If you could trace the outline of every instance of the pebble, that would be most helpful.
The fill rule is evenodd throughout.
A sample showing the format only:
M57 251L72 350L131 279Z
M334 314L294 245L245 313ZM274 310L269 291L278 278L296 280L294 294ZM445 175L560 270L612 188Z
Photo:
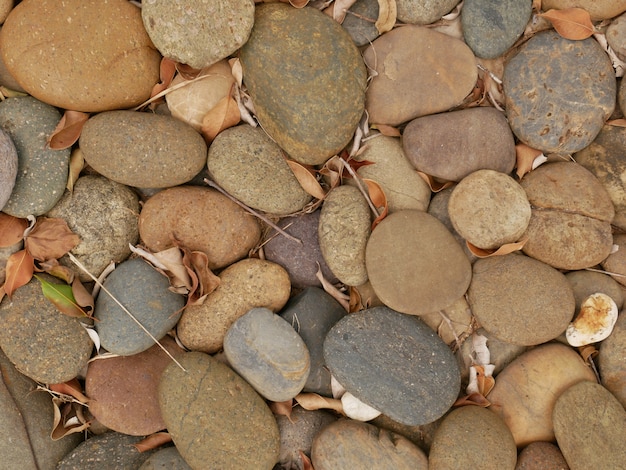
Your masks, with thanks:
M458 0L425 1L403 0L397 0L397 17L401 22L423 25L427 25L435 22L448 13L460 2Z
M528 444L519 454L517 464L514 470L570 470L559 448L553 443L538 441Z
M315 438L311 451L312 463L316 470L332 470L340 468L367 468L405 470L425 470L429 468L428 459L423 451L405 438L399 435L376 427L370 424L346 419L342 419L325 427Z
M542 165L525 176L521 183L533 208L530 222L524 238L529 238L522 250L526 254L558 269L573 270L588 268L598 264L607 258L611 252L613 245L611 222L614 216L614 209L609 195L598 179L590 172L583 167L573 162L557 162Z
M434 177L449 181L459 181L475 171L487 169L509 174L513 170L515 163L515 145L513 135L504 115L494 108L480 107L421 117L410 122L405 128L402 141L406 155L416 169Z
M163 56L198 69L208 66L231 55L247 41L253 26L255 6L253 0L223 0L214 3L201 0L149 0L142 4L141 14L145 28L153 43Z
M416 315L431 313L446 308L466 293L471 279L471 266L463 251L454 238L441 222L431 215L420 211L407 210L397 212L386 217L375 229L368 240L366 252L366 262L369 279L376 294L385 305L400 312Z
M543 152L566 154L578 151L590 144L600 131L604 123L614 110L616 98L616 87L615 74L610 60L600 45L592 37L578 42L562 38L557 32L551 30L538 33L522 45L518 53L508 61L505 67L503 79L506 113L511 127L516 136L524 143Z
M609 25L606 31L606 39L608 44L619 58L622 61L626 59L626 15L622 14L613 20Z
M191 250L204 252L208 257L210 269L214 270L225 267L246 256L259 240L261 235L261 229L255 218L225 196L212 189L201 187L182 186L161 191L147 200L142 209L139 220L139 231L141 239L148 248L155 252L162 251L173 246L172 237L176 238L181 245Z
M178 339L190 350L206 352L210 354L216 353L222 348L225 335L235 321L253 308L264 307L276 313L284 306L290 296L290 284L287 272L277 264L262 259L244 259L230 266L220 273L220 286L205 299L204 304L187 306L177 326Z
M119 264L103 283L104 287L158 340L164 337L166 333L174 327L180 317L180 312L185 304L184 297L169 290L169 279L141 258L134 258ZM150 348L155 343L106 292L102 290L95 303L95 328L100 338L102 347L112 353L124 356L137 354Z
M368 44L377 38L380 34L375 26L375 22L379 16L379 5L377 0L357 0L348 10L343 22L342 26L348 33L354 42L356 46L360 47Z
M417 318L394 311L387 307L376 307L348 315L338 322L328 333L324 342L324 357L331 374L355 397L402 424L416 425L429 423L439 418L450 408L457 397L460 387L460 373L453 355L449 348L430 328Z
M0 211L9 200L16 181L18 168L18 155L10 136L7 132L0 128Z
M0 54L0 84L6 87L11 90L17 91L23 93L27 93L19 84L10 73L7 68L1 53ZM1 31L1 25L0 28Z
M4 0L0 1L0 23L4 23L8 15L13 8L14 8L15 0Z
M617 246L617 250L611 253L601 264L603 269L612 274L617 274L611 277L623 286L626 286L626 262L626 234L620 233L614 234L613 241L614 245Z
M180 455L176 447L165 447L167 448L162 448L151 455L139 468L139 470L192 470L191 468Z
M473 53L464 42L424 27L410 25L394 29L374 41L364 52L363 58L369 69L376 73L374 77L369 83L366 95L366 109L369 114L369 123L396 126L421 116L442 112L459 105L472 90L477 80L477 70Z
M86 366L94 346L79 320L63 314L48 300L43 295L41 285L34 277L29 283L15 291L11 299L5 299L0 305L0 322L3 326L0 330L0 346L11 362L25 375L38 382L51 384L64 382L73 378ZM46 274L37 274L47 282L58 283L56 279Z
M285 4L260 4L256 8L255 22L250 38L240 51L240 58L247 87L253 102L259 122L263 128L291 158L301 163L314 165L322 164L342 149L350 141L363 113L367 73L359 52L349 35L335 20L313 8L297 9Z
M137 195L130 188L97 175L84 175L76 181L72 192L66 191L57 204L47 213L48 217L64 219L71 230L80 237L80 243L70 251L94 276L98 277L111 262L120 263L131 254L129 244L135 245L139 239L138 225L139 203ZM73 269L74 264L65 256L59 262ZM80 271L79 275L82 281L92 281L89 276Z
M179 185L189 181L202 170L207 160L207 148L202 136L190 126L170 116L130 111L109 111L90 118L84 126L79 142L86 162L97 172L118 183L143 188L165 188Z
M25 0L12 10L3 26L0 38L3 59L9 71L27 92L42 101L56 107L87 112L93 112L134 107L149 98L153 85L158 82L160 55L154 48L143 26L139 8L124 0L109 0L104 8L99 1L67 0L60 4L54 1Z
M211 178L227 192L251 208L278 215L285 215L299 211L311 200L311 196L305 192L287 163L279 146L259 127L254 128L247 123L221 131L210 146L208 157L208 169Z
M67 180L70 150L52 150L46 147L46 139L54 130L62 116L56 109L32 97L7 98L0 103L0 126L10 137L16 149L18 158L18 172L11 196L2 209L7 214L22 218L32 215L42 215L53 207L63 194Z
M204 468L271 469L278 460L280 445L280 435L274 416L264 401L247 382L225 365L208 355L200 352L190 352L180 357L180 362L187 372L182 371L176 364L170 364L163 373L158 390L161 412L173 441L184 460L193 468Z
M517 449L511 432L503 421L497 415L488 409L476 406L464 406L454 410L445 417L436 432L430 449L429 460L429 470L449 470L459 468L459 462L463 462L463 468L483 468L514 469L517 461Z
M602 385L614 395L622 405L626 408L626 363L625 359L626 343L626 315L620 314L611 335L600 344L597 360Z
M496 377L496 384L487 398L492 404L490 408L502 418L511 431L518 447L522 447L536 441L554 441L554 434L552 412L558 397L570 386L581 381L596 382L595 376L591 368L587 366L578 353L570 347L559 343L549 343L537 347L523 354L503 369Z
M565 275L572 288L574 294L577 310L579 309L583 301L592 294L599 293L603 293L611 297L616 304L617 308L621 309L624 304L624 293L618 282L606 274L592 271L580 270L582 271L574 271L570 272Z
M368 274L365 263L365 251L370 233L370 209L365 199L358 188L344 185L335 188L325 197L320 216L318 230L318 236L321 252L329 268L340 281L350 286L358 286L368 281Z
M542 4L542 10L546 11L550 9L563 9L575 7L582 8L590 13L592 20L602 20L612 18L626 11L626 0L544 0Z
M493 2L489 0L468 0L464 3L461 15L461 21L464 39L477 57L491 59L497 58L509 49L523 33L532 14L532 1L509 0L498 2Z
M292 297L280 312L281 317L289 323L302 338L309 352L310 360L310 372L303 388L304 392L317 393L324 396L332 396L331 381L330 373L324 364L323 347L323 342L328 332L346 313L343 307L332 297L324 291L316 287L308 287L296 296Z
M599 384L587 382L580 382L564 391L556 401L553 413L554 429L557 442L571 470L580 470L594 468L622 468L626 459L626 449L624 445L626 438L626 410L611 393Z

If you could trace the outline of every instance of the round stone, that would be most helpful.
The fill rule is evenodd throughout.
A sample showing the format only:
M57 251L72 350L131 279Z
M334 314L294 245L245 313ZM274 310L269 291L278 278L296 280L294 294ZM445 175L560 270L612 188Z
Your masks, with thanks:
M18 168L18 155L14 145L9 134L0 128L0 211L2 209L9 199L16 181Z
M538 441L528 444L519 454L517 464L514 470L568 470L569 468L566 461L558 447L552 443Z
M165 447L167 448L162 448L151 455L139 468L139 470L192 470L190 466L186 463L178 451L176 447Z
M603 273L583 270L579 271L573 271L566 274L566 278L571 285L575 298L576 308L579 309L583 301L592 294L599 293L605 294L612 298L618 309L621 309L624 303L624 293L618 282L608 275Z
M427 25L435 22L448 13L459 3L459 0L397 0L397 17L401 22L422 25Z
M148 0L142 4L141 14L145 28L152 41L163 56L198 69L208 66L231 55L247 41L254 22L254 2L250 0L224 0L208 2L204 0Z
M592 38L579 41L571 41L563 38L556 31L550 30L536 34L522 46L517 54L506 63L503 79L507 117L514 133L522 142L545 153L572 153L582 149L591 143L613 111L616 99L616 85L615 74L610 60L600 45Z
M445 308L464 295L471 280L471 266L461 247L442 223L432 216L421 211L407 210L397 212L386 217L371 234L366 248L366 263L368 276L376 294L384 304L400 312L416 315L431 313Z
M592 20L602 20L615 17L626 11L626 0L544 0L542 4L542 10L546 11L550 9L581 8L590 13Z
M626 57L626 15L623 14L612 20L606 31L606 40L617 56L623 61ZM626 1L625 6L626 8Z
M0 49L8 70L28 93L42 101L61 108L87 112L93 112L134 107L149 98L153 85L158 82L160 55L155 49L143 26L140 9L126 0L110 0L104 5L98 0L69 0L61 3L51 0L26 0L19 3L11 12L3 26L0 36Z
M622 405L626 408L626 365L624 358L626 347L626 315L620 314L611 335L600 344L599 353L597 358L601 379L602 385L614 395Z
M258 119L264 130L295 160L305 164L322 164L345 147L352 137L364 110L364 98L367 74L360 53L348 34L335 20L313 8L297 9L285 4L274 3L257 5L254 26L249 39L241 49L240 54L246 85L252 98Z
M342 26L348 33L356 45L360 47L368 44L377 38L380 34L374 23L379 15L379 6L377 0L358 0L349 8L343 22Z

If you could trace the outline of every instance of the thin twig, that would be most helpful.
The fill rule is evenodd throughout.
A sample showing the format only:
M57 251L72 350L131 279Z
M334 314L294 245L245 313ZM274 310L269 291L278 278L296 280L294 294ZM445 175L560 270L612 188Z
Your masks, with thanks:
M370 198L368 193L363 187L356 172L352 168L349 163L345 163L344 166L348 171L353 178L359 189L364 196L369 206L373 213L376 218L380 216L378 209L374 205Z

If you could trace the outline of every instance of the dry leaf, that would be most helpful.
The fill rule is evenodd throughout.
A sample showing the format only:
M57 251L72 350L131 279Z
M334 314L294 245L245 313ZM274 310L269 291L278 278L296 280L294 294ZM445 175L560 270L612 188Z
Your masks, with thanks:
M141 453L155 449L159 447L172 441L170 434L166 432L158 432L150 435L138 442L132 445Z
M86 312L89 317L91 317L94 310L94 298L87 290L78 277L75 277L71 283L72 293L77 304Z
M531 171L539 165L535 165L535 160L545 158L541 150L535 149L525 144L521 143L515 146L516 154L516 173L519 179L521 180L525 174Z
M626 119L622 118L620 119L616 119L608 121L605 123L608 125L620 127L626 127Z
M71 317L80 318L89 316L85 310L79 305L77 303L73 295L72 287L66 284L57 284L51 283L36 275L34 277L41 283L43 295L62 313Z
M68 179L66 187L72 193L74 185L85 166L85 162L83 153L80 148L75 148L77 149L73 149L70 158Z
M382 124L374 124L371 127L372 129L376 129L380 131L383 135L387 136L396 137L400 137L401 135L400 131L396 128L388 125Z
M540 12L542 8L542 0L532 0L532 10L535 12Z
M299 163L292 160L286 160L289 166L303 189L309 194L318 199L324 199L326 194L314 175L309 169Z
M436 193L454 185L454 182L448 181L443 182L436 179L432 176L420 171L415 170L418 174L428 185L432 192Z
M185 255L183 261L188 270L194 273L197 278L198 284L195 291L189 293L190 301L197 305L208 295L212 293L221 284L221 279L216 275L212 271L209 267L209 262L208 257L204 252L198 251L191 251L184 249Z
M66 110L63 116L52 133L47 140L47 144L49 148L56 150L66 149L72 146L79 138L83 127L89 118L89 114L77 111Z
M90 399L82 393L82 388L78 380L75 378L66 382L57 384L48 384L49 389L54 392L72 397L80 402L80 403L85 404L89 403Z
M37 266L40 269L35 269L39 272L45 272L53 276L62 280L68 284L72 284L75 276L73 271L69 268L60 264L57 259L51 259L46 261L38 263Z
M588 12L581 8L568 8L560 10L551 9L544 13L537 15L550 21L556 30L563 38L571 40L582 40L588 38L595 33L595 29Z
M484 258L494 256L502 256L511 253L515 251L521 250L528 240L527 238L518 242L505 244L496 250L488 250L479 248L475 246L466 240L466 244L471 253L473 253L476 257L480 258Z
M30 232L25 239L25 247L29 252L33 258L42 261L53 259L59 259L73 248L80 242L80 238L70 230L65 221L59 218L51 218L41 217Z
M331 387L332 395L334 399L340 399L346 391L345 387L337 381L337 380L331 373Z
M160 265L165 267L166 272L165 273L170 280L170 285L175 288L185 287L188 292L192 289L192 280L183 262L183 254L178 246L175 246L153 254L154 257L159 261Z
M12 216L2 212L0 212L0 248L7 247L14 245L23 239L24 232L28 226L28 221L25 219Z
M397 13L396 3L395 0L378 0L379 9L379 13L377 21L375 22L375 26L379 33L382 34L391 30L395 26Z
M314 470L314 468L311 461L309 457L300 450L298 450L300 458L302 461L302 470Z
M231 73L233 76L237 85L241 87L243 83L243 69L239 58L232 58L228 60L228 62L231 68Z
M50 438L55 441L60 439L70 434L82 432L88 428L91 423L85 419L82 405L75 402L69 402L62 398L56 397L52 397L53 409L53 426Z
M154 85L150 97L154 97L168 88L172 81L175 75L176 71L176 62L170 59L163 57L160 64L160 82Z
M454 402L453 406L457 407L461 406L472 405L480 406L486 408L490 406L491 402L484 397L484 396L479 393L473 393L466 396L462 397L458 399Z
M276 415L286 416L289 421L294 424L291 418L291 414L293 407L293 399L281 402L270 402L269 405L270 410Z
M357 0L336 0L330 5L322 11L329 16L331 16L334 20L340 24L342 24L349 9Z
M321 283L324 290L342 305L347 312L349 312L349 296L348 296L340 291L334 286L324 277L320 266L318 262L318 269L316 273L316 277Z
M34 260L30 253L26 250L21 250L9 256L6 266L6 279L3 287L6 294L10 299L14 291L20 287L28 283L32 278L34 270Z
M379 214L372 223L371 229L374 230L379 223L387 216L388 212L388 206L387 199L382 188L378 183L373 180L364 178L363 181L366 183L369 197L373 204L380 212Z
M201 132L207 142L210 143L222 131L239 123L241 116L237 103L230 94L223 97L204 117L202 123Z
M341 401L336 399L327 398L315 393L300 393L294 398L302 408L309 411L323 409L331 409L339 413L343 414L343 407Z

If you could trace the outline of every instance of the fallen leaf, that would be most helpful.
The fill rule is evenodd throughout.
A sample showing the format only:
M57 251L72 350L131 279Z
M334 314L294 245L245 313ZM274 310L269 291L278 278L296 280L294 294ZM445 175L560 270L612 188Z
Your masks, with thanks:
M9 247L21 241L23 237L24 232L28 226L28 221L25 219L12 216L2 212L0 212L0 248Z
M309 169L299 163L292 160L286 160L289 166L303 189L309 194L318 199L324 199L326 194L314 175Z
M293 399L281 402L270 402L269 405L270 410L276 415L286 416L289 421L294 424L291 418L291 414L293 407Z
M163 57L160 64L160 82L154 85L150 96L151 98L157 95L167 89L171 83L175 75L176 71L176 62L170 59Z
M484 396L479 393L473 393L468 395L467 395L458 399L454 402L453 406L457 407L461 406L472 405L478 406L486 408L490 406L491 402L484 397Z
M520 181L526 173L530 172L534 167L536 169L535 160L545 158L541 150L535 149L525 144L521 143L515 146L516 154L516 173Z
M171 435L166 432L158 432L150 435L138 442L132 445L141 453L155 449L159 447L172 441Z
M243 69L239 58L232 58L228 60L228 62L231 68L231 73L233 76L237 85L241 87L243 83Z
M51 259L43 262L37 263L36 267L38 272L45 272L53 276L62 280L68 284L72 284L75 276L73 271L69 268L60 264L57 259Z
M89 118L89 114L82 112L70 110L66 110L64 114L51 135L47 138L47 144L50 149L59 150L68 148L78 141L84 125Z
M71 193L73 191L74 185L85 166L85 162L83 153L80 148L75 148L77 149L73 149L70 158L68 179L66 187Z
M58 397L52 397L53 411L53 426L50 438L55 441L60 439L70 434L82 432L90 427L91 423L85 419L82 405L74 402L70 402Z
M340 24L342 24L349 9L357 0L336 0L323 10L324 13L331 17Z
M377 209L380 213L375 219L372 223L371 229L374 230L379 223L387 216L388 212L388 206L387 199L382 188L376 181L369 179L364 178L363 181L366 183L369 197L373 204Z
M85 310L77 303L72 292L72 287L66 284L55 284L47 281L36 275L34 277L41 283L43 295L55 305L60 312L71 317L81 318L89 316Z
M342 176L344 171L344 167L346 163L342 158L337 155L335 155L328 160L322 167L319 171L319 173L327 177L330 189L333 189L339 185L340 185Z
M616 78L623 77L626 70L626 62L620 59L620 58L608 43L605 33L594 33L593 36L602 47L609 56L615 71Z
M80 403L85 404L89 403L90 399L83 394L81 384L80 386L79 380L75 378L70 380L63 383L53 384L48 384L49 389L54 392L72 397L80 402Z
M294 7L300 9L306 6L309 2L309 0L289 0L288 2Z
M99 351L101 346L101 342L98 334L96 330L93 328L81 322L80 323L81 325L85 330L89 336L91 340L94 345L96 352L96 354L99 354Z
M53 259L59 259L73 248L80 242L80 238L71 231L64 220L59 218L52 218L40 217L34 227L25 238L25 247L29 252L33 258L42 261Z
M359 311L365 309L362 300L361 295L356 287L352 286L349 286L349 313L354 313Z
M89 317L93 317L92 316L94 309L94 298L87 290L78 277L75 277L71 284L72 293L77 304L86 312Z
M310 459L307 455L302 452L304 451L298 450L300 458L302 461L302 470L314 470L314 468Z
M331 409L344 415L341 400L335 399L327 398L315 393L300 393L294 398L302 408L309 411L323 409Z
M183 262L189 271L195 275L197 279L197 285L195 290L189 293L189 303L196 305L202 302L205 297L213 292L220 285L221 281L219 277L213 273L209 266L208 256L204 252L198 251L192 251L184 249L184 253Z
M518 242L505 244L497 249L491 250L482 249L475 246L466 240L466 244L470 252L479 258L484 258L494 256L501 256L512 253L512 252L521 250L528 240L529 239L524 239Z
M395 26L397 13L396 3L395 0L378 0L379 9L379 13L377 21L375 22L375 26L379 33L382 34L391 30Z
M382 124L374 124L371 127L372 129L376 129L380 131L383 135L387 136L396 137L400 137L401 135L400 131L396 128L388 125Z
M27 250L21 250L9 256L6 266L6 278L3 287L6 294L10 299L14 291L20 287L28 283L32 278L34 271L34 262L33 258Z
M567 8L562 10L552 9L538 15L550 21L556 30L563 38L571 40L582 40L588 38L595 33L595 29L588 12L581 8Z
M444 182L436 179L432 176L420 171L415 170L419 176L427 183L430 188L432 192L436 193L454 185L454 182L448 181Z
M626 119L622 118L620 119L616 119L608 121L605 123L608 125L620 127L626 127Z
M192 280L183 262L183 253L178 246L174 246L165 250L152 254L164 268L167 272L165 273L170 280L170 285L175 288L184 287L189 291L192 289Z
M586 363L591 359L595 358L599 353L599 352L592 343L578 348L579 353L585 362Z
M315 275L322 285L323 289L342 305L347 312L349 312L349 296L348 296L340 291L334 286L324 277L318 262L318 269Z
M231 92L228 95L223 97L204 117L202 123L201 132L208 144L223 130L234 126L240 122L241 116L237 103L233 98Z

